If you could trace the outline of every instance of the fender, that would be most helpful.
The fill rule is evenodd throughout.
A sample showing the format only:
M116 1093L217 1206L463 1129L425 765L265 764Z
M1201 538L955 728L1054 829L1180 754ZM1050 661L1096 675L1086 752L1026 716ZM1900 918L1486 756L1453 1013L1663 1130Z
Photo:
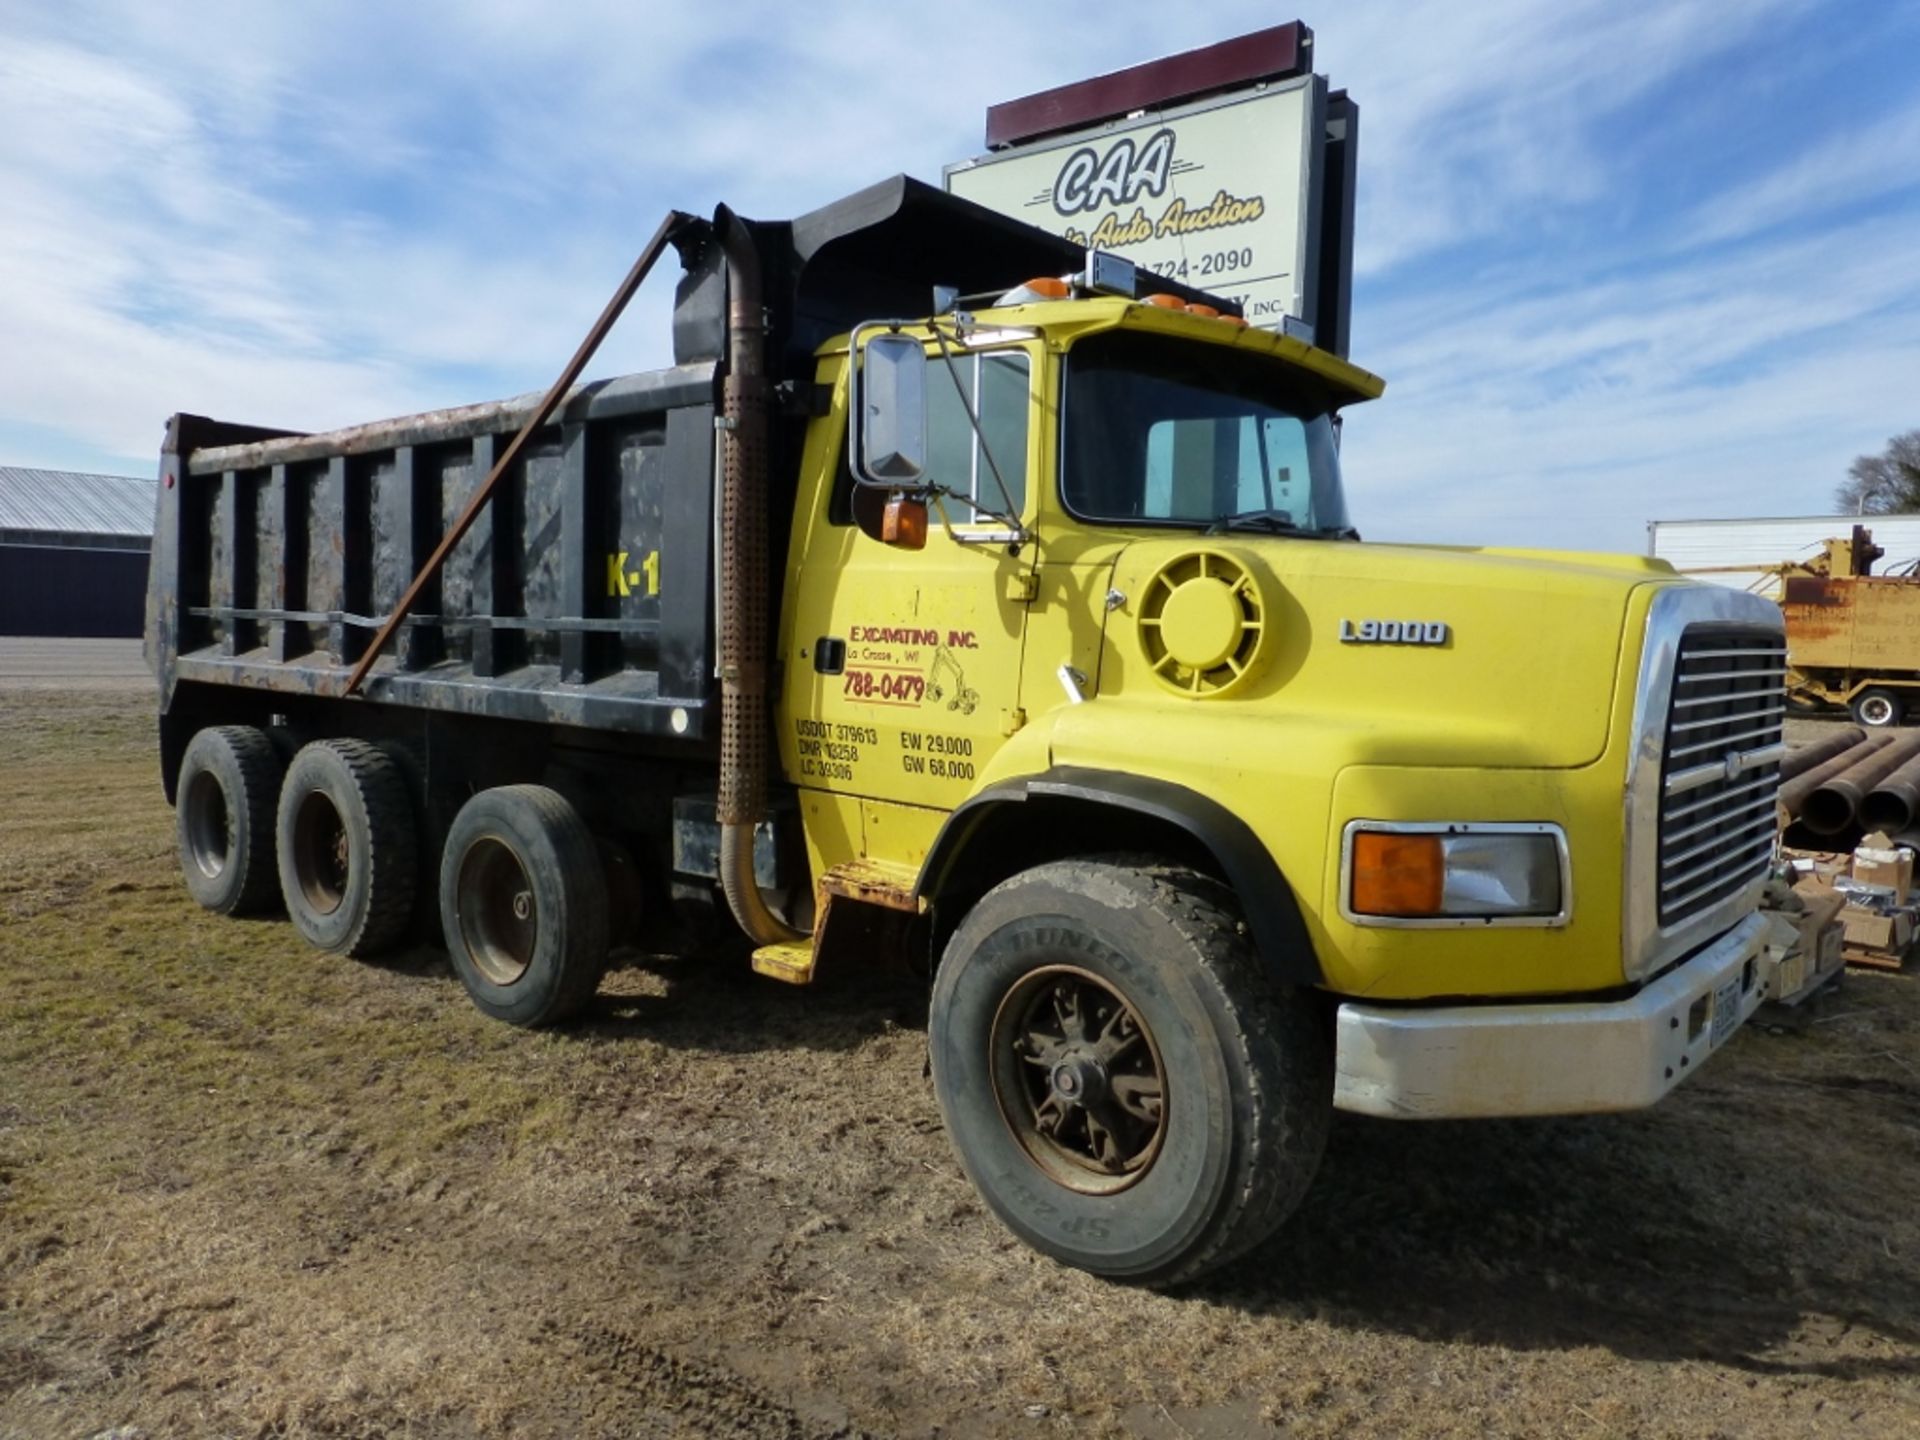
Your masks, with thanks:
M1129 812L1167 824L1186 833L1212 856L1243 907L1257 950L1286 984L1319 986L1324 978L1290 885L1263 844L1237 815L1217 802L1186 787L1150 777L1082 767L1054 767L1042 773L994 783L961 805L948 817L929 852L913 893L934 902L952 883L971 842L986 828L984 821L1010 807L1051 800Z

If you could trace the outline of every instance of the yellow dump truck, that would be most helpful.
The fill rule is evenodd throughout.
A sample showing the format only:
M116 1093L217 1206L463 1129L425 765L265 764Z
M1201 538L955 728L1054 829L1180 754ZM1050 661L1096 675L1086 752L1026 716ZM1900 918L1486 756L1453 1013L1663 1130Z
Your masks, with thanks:
M1845 706L1859 723L1875 728L1897 726L1920 701L1920 576L1872 574L1872 562L1883 554L1866 528L1855 525L1848 536L1829 539L1812 561L1779 567L1781 602L1788 634L1788 693L1800 703Z
M672 368L577 388L520 449L530 398L308 436L176 416L162 461L148 637L161 688L161 753L188 887L216 911L280 908L316 947L363 956L436 928L475 1004L509 1023L556 1023L589 1003L613 947L689 945L705 913L745 932L757 970L788 983L895 961L927 967L932 1077L960 1162L1005 1224L1043 1252L1106 1276L1168 1284L1223 1265L1271 1233L1308 1188L1335 1108L1397 1118L1540 1115L1648 1106L1701 1066L1753 1009L1781 738L1783 631L1774 606L1631 557L1360 542L1342 489L1336 417L1383 382L1300 339L1249 327L1219 302L902 178L787 223L673 217L663 231L683 259ZM434 541L494 471L500 488L438 569Z

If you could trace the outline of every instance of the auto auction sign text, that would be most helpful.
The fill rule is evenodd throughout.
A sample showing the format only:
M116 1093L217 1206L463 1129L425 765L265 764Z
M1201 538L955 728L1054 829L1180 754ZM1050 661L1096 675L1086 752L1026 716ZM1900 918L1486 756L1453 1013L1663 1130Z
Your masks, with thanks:
M946 169L947 189L1081 244L1123 255L1142 268L1237 301L1251 323L1277 329L1286 315L1301 315L1307 260L1309 186L1316 90L1311 76L1222 102L1140 116Z

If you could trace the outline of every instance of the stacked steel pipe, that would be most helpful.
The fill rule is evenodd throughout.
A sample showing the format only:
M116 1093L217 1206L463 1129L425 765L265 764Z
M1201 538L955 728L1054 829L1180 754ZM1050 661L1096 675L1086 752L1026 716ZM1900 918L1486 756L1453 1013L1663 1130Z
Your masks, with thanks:
M1920 752L1917 752L1881 779L1859 805L1859 820L1865 828L1897 835L1911 828L1920 817Z
M1820 740L1800 747L1790 752L1780 764L1780 777L1783 785L1806 771L1858 745L1866 736L1866 732L1858 726L1846 726Z
M1836 836L1863 822L1863 806L1894 773L1920 756L1920 730L1895 737L1880 737L1877 748L1818 784L1807 796L1799 817L1809 830L1824 836ZM1851 749L1842 756L1855 753Z
M1847 727L1815 743L1794 750L1780 763L1782 782L1778 797L1784 825L1801 824L1799 844L1817 845L1822 840L1841 838L1842 843L1829 848L1847 848L1863 829L1898 836L1920 827L1920 729L1890 733L1867 733L1856 727Z
M1790 821L1801 820L1811 796L1824 785L1858 765L1874 758L1894 738L1886 734L1865 735L1845 749L1817 763L1807 764L1802 758L1806 751L1792 752L1782 763L1783 777L1791 770L1797 771L1781 785L1777 801Z

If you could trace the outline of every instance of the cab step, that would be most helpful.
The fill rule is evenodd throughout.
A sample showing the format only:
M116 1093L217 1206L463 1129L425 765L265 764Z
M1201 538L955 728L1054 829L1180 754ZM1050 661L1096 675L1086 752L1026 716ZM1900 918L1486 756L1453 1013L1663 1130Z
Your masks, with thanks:
M758 947L751 956L752 969L757 973L792 985L806 985L813 979L815 948L811 938L795 941Z
M827 938L836 906L871 906L915 916L926 907L914 893L917 875L910 869L870 860L859 860L829 868L821 877L816 888L816 918L814 935L803 939L759 947L752 954L753 971L788 984L805 985L814 979L817 958Z

